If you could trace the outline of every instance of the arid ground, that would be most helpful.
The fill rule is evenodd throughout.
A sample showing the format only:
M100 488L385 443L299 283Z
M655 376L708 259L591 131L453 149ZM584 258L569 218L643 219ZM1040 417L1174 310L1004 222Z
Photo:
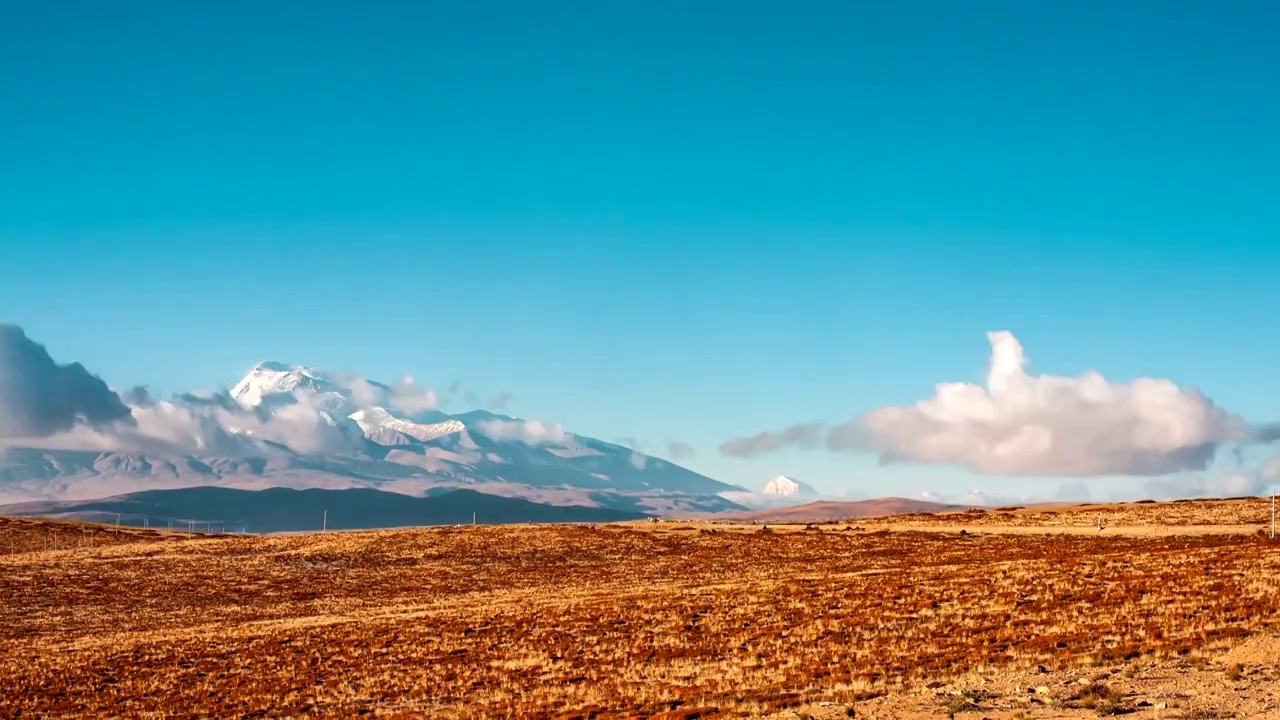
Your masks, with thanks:
M0 518L0 717L637 717L916 717L1063 718L1132 713L1135 718L1280 717L1280 545L1261 534L1262 501L1137 506L1111 511L1103 531L1062 531L1097 515L1098 507L1081 510L1079 523L1061 514L995 523L996 512L817 526L772 527L695 524L471 527L265 537L199 537Z

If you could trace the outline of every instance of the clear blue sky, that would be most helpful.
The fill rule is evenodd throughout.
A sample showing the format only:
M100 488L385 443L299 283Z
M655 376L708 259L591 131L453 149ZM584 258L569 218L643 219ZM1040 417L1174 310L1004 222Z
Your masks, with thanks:
M974 486L1013 491L1047 481L982 479L939 467L878 468L867 458L796 452L749 461L720 458L714 448L727 438L799 422L844 420L870 408L922 399L937 381L979 378L986 358L985 330L1012 329L1039 370L1073 374L1092 368L1118 380L1148 374L1199 387L1225 408L1259 420L1277 416L1280 288L1280 5L1256 2L736 2L68 2L0 4L0 317L20 323L60 360L78 360L119 387L144 382L164 391L229 384L256 361L269 358L390 378L409 371L424 383L513 392L512 412L606 439L633 435L655 449L676 438L697 447L691 468L754 487L783 472L827 489L909 494Z

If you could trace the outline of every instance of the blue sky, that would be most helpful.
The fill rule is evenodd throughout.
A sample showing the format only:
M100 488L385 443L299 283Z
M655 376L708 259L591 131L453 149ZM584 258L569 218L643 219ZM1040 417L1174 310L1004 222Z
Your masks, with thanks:
M513 392L512 412L606 439L637 437L654 453L672 439L696 446L690 468L754 487L783 472L827 490L916 495L923 490L1053 494L1058 481L985 477L933 464L878 467L870 456L795 450L750 460L720 457L715 448L729 438L811 421L842 422L876 407L914 403L941 381L979 380L987 360L986 330L1011 329L1026 347L1034 371L1073 375L1093 368L1118 381L1149 375L1200 389L1225 408L1257 422L1276 418L1280 244L1280 50L1273 41L1280 10L1262 3L884 3L645 2L443 3L6 3L0 16L0 316L22 325L60 360L78 360L117 386L145 383L164 391L229 384L256 361L269 358L390 378L407 372L440 388L457 379L481 394Z

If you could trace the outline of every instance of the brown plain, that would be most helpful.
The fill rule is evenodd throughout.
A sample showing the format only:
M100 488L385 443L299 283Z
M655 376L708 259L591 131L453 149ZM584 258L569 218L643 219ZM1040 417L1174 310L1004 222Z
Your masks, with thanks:
M1280 545L1261 533L1268 504L1256 500L1110 506L1106 529L1083 535L1059 532L1096 523L1099 506L901 517L847 525L777 528L686 523L641 525L464 527L266 537L197 537L51 522L0 520L0 717L640 717L725 717L777 714L818 717L1082 717L1109 712L1199 713L1196 690L1175 692L1147 675L1208 673L1229 698L1254 698L1221 717L1280 716L1263 686L1275 686L1280 602ZM1180 534L1179 527L1248 526L1251 532ZM910 529L941 524L968 528L964 534ZM1163 535L1130 535L1124 527L1163 527ZM1231 662L1218 668L1210 658L1234 648ZM1042 531L1000 532L1014 526Z

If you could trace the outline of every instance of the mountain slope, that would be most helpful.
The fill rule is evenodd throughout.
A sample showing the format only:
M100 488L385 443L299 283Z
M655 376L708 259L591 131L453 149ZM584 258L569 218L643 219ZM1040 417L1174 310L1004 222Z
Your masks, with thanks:
M610 522L642 518L641 513L601 508L547 505L520 499L489 495L469 490L454 490L419 499L370 489L337 490L273 488L255 491L213 487L195 487L182 489L146 491L93 500L35 503L0 506L0 514L21 515L114 522L118 515L122 524L140 526L145 521L153 527L166 527L170 521L180 529L189 521L217 526L232 532L244 529L251 532L318 531L327 521L327 529L368 529L409 526L470 523L496 524L517 523Z
M739 489L664 460L539 422L478 410L452 415L434 409L434 396L405 377L395 386L284 363L266 362L256 366L227 393L180 396L134 409L150 427L164 428L166 440L141 449L101 451L18 448L0 449L0 502L31 500L81 500L140 491L211 485L243 489L274 487L384 490L417 497L443 489L466 488L508 497L636 511L709 512L746 509L729 498Z

